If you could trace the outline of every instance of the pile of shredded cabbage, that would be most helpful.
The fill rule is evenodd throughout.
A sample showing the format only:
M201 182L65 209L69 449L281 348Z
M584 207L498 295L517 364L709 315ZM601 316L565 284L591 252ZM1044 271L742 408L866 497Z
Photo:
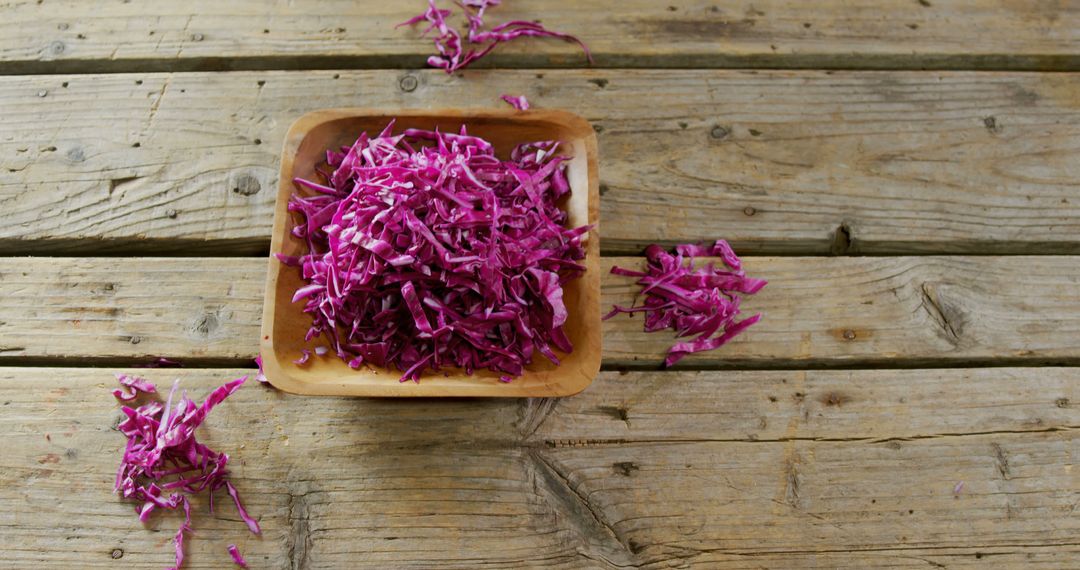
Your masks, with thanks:
M295 292L293 302L303 301L312 321L306 340L321 337L329 346L316 347L316 355L332 352L355 369L367 364L401 370L401 380L418 380L424 371L456 366L469 374L481 368L498 372L503 382L520 375L537 353L558 364L557 350L568 353L573 349L563 329L568 317L562 286L583 273L584 239L591 226L566 229L567 214L556 204L571 192L557 140L516 145L505 160L499 158L490 142L468 134L463 126L458 134L410 129L394 136L392 122L376 137L363 133L352 146L327 151L328 172L320 171L324 181L294 180L301 191L290 200L289 209L302 217L291 233L307 243L307 253L299 257L278 256L282 262L299 268L306 283ZM307 350L296 362L305 364L311 356Z
M422 13L399 25L404 26L426 21L430 24L421 35L425 35L435 29L439 32L434 41L438 53L429 57L427 61L433 67L440 68L451 74L488 54L498 45L522 37L552 37L576 43L583 49L588 60L592 63L592 57L586 45L576 37L568 34L548 30L539 23L521 20L515 20L498 25L488 30L483 29L485 12L489 7L501 5L501 0L462 0L457 3L464 10L468 25L466 40L478 48L465 48L460 31L446 23L446 18L452 14L452 10L436 8L435 0L428 0L428 8Z
M759 313L735 323L735 319L740 313L740 294L752 295L762 289L768 283L763 280L746 277L739 259L726 241L720 240L710 247L695 245L678 245L673 255L656 244L646 248L647 268L645 272L613 267L610 273L638 278L646 299L641 307L616 307L602 319L606 320L620 313L646 312L644 328L647 333L672 328L679 337L698 335L693 341L675 343L670 349L664 363L670 367L688 354L718 348L761 319ZM694 268L694 256L720 257L728 268L722 270L711 263L701 268Z
M238 389L247 380L246 375L214 390L200 406L182 393L173 407L179 380L175 382L164 404L157 400L151 400L138 407L123 406L121 410L125 417L116 428L128 438L114 487L124 498L139 501L138 514L140 521L146 522L155 509L184 510L185 520L175 535L175 569L181 568L184 558L184 534L191 531L191 514L188 496L207 491L212 512L214 492L224 487L236 506L240 516L255 535L261 532L258 522L247 513L240 500L237 490L227 478L228 455L213 450L196 440L194 433L213 408ZM121 374L117 377L122 388L113 391L114 397L123 402L131 402L144 395L157 393L156 386L142 378Z

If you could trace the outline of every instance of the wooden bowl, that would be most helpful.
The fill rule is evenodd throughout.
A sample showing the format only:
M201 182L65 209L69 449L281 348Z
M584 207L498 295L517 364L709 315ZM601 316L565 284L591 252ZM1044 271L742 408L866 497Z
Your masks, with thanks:
M587 121L573 113L551 110L414 110L332 109L313 112L301 117L291 126L284 143L275 213L260 346L265 374L272 385L287 392L310 395L343 395L377 397L533 397L572 395L584 389L598 373L601 359L600 302L597 145L594 131ZM506 157L513 146L524 141L562 140L564 151L573 156L567 163L567 177L572 190L565 204L570 226L595 224L586 241L585 273L565 286L564 299L569 314L565 330L575 349L557 366L538 355L521 376L508 383L499 382L497 374L483 369L469 376L456 368L426 375L418 382L399 382L401 372L369 366L354 370L332 354L322 357L313 356L304 367L293 363L303 348L313 349L320 339L305 343L304 336L310 325L310 316L302 312L303 302L291 303L292 294L303 283L298 269L281 264L272 254L300 255L307 247L289 233L298 219L287 211L287 202L298 190L292 182L295 177L316 179L314 168L324 161L326 149L352 144L361 132L376 134L396 117L395 133L410 127L456 132L465 123L469 133L492 141L498 155Z

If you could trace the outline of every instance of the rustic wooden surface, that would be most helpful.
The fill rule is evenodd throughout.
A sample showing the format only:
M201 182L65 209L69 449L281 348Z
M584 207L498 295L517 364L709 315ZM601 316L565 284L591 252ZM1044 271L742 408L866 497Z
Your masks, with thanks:
M1080 10L1073 1L1051 0L1034 3L1021 0L817 0L738 0L722 2L694 0L620 0L617 5L597 0L534 0L527 3L507 4L489 13L491 23L520 19L541 19L546 26L583 37L592 49L597 67L727 67L1073 69L1080 67ZM394 26L423 10L424 2L356 2L352 0L229 1L193 0L180 4L166 0L98 4L76 0L12 0L0 22L0 72L175 70L423 66L432 41L419 38L419 30L394 30ZM500 47L483 66L583 66L586 60L577 47L554 40Z
M0 77L0 102L15 112L0 114L0 196L7 220L0 229L0 254L71 252L247 254L267 251L280 148L288 125L305 112L326 107L504 106L497 94L524 92L538 108L568 108L592 121L599 132L604 253L638 254L648 242L674 243L725 236L744 253L1079 253L1080 245L1080 74L592 70L475 72L466 79L437 72L371 71L272 72ZM417 79L413 92L400 87L408 76Z
M113 428L119 409L109 392L115 373L163 355L200 368L139 370L161 385L179 377L197 399L226 380L253 372L280 150L290 122L309 110L331 107L493 107L501 93L525 94L536 107L569 109L594 123L600 146L602 267L639 264L642 246L728 237L769 286L744 306L766 318L729 346L658 369L669 335L641 333L641 319L622 316L604 323L603 372L586 392L568 399L396 401L288 396L252 382L214 412L200 436L231 454L235 481L266 532L253 538L227 503L212 515L198 499L187 568L225 568L227 544L237 543L254 568L1077 568L1080 564L1080 413L1080 24L1080 4L1062 1L972 0L750 1L509 2L490 13L494 22L523 17L582 36L597 56L592 69L573 45L544 40L506 46L459 77L421 68L432 44L392 25L420 11L424 3L315 0L214 2L13 0L0 7L0 316L0 437L10 443L0 465L0 568L160 568L172 562L173 513L156 516L146 528L110 490L123 439ZM604 274L603 305L633 301L632 280Z

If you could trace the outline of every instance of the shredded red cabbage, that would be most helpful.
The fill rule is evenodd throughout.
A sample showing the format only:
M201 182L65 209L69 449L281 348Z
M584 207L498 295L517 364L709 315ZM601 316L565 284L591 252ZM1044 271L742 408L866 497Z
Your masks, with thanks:
M739 259L726 241L720 240L710 247L695 245L678 245L672 255L656 244L646 248L647 270L643 272L616 267L611 270L613 274L640 278L637 283L643 286L642 293L646 296L643 306L626 308L618 306L602 318L606 320L620 313L646 312L644 331L653 332L669 328L676 331L678 337L698 335L693 341L676 343L671 347L665 360L665 366L672 366L688 354L718 348L761 319L759 313L735 323L735 317L740 314L740 294L753 295L768 283L763 280L746 277ZM712 262L701 268L694 268L694 256L719 256L728 268L719 270ZM689 260L684 264L684 256Z
M112 391L113 395L119 400L123 402L129 402L134 400L141 394L156 393L156 387L151 383L143 379L125 374L118 374L117 378L122 387Z
M261 355L255 355L254 361L258 368L258 371L256 375L256 380L261 383L268 383L268 379L266 377L264 373L263 364L262 360Z
M175 565L167 570L179 570L182 566L184 558L184 548L183 544L185 532L192 532L191 519L190 502L187 497L181 496L180 502L183 508L185 519L178 529L174 537Z
M456 2L463 10L468 21L467 40L470 44L476 44L478 48L464 48L461 33L445 21L452 14L452 10L436 8L435 0L428 0L428 8L422 13L397 26L406 26L425 21L430 24L420 35L425 36L433 30L439 31L434 41L438 53L429 57L427 61L430 66L443 69L449 74L465 67L489 53L500 43L508 42L520 37L550 37L576 43L582 48L589 62L594 62L587 46L575 36L549 30L536 22L517 20L504 23L487 30L483 29L483 18L487 8L500 5L502 0L461 0Z
M305 195L294 195L288 208L302 217L292 234L307 242L308 253L299 257L278 256L283 263L299 267L306 284L293 295L313 319L306 340L322 336L337 356L356 369L364 363L401 370L401 380L418 379L424 371L455 365L469 374L480 368L500 372L504 381L520 375L536 351L557 364L556 349L568 354L573 348L563 329L568 314L562 298L564 284L582 273L583 239L591 227L564 228L568 216L556 203L570 192L558 141L526 143L513 148L508 161L497 158L491 143L467 133L464 127L456 134L410 129L392 136L393 121L378 137L362 134L352 146L326 152L331 172L321 172L325 181L294 180Z
M215 389L200 406L183 394L173 407L179 380L175 382L164 404L157 400L148 402L136 408L125 406L120 409L125 417L116 428L128 438L114 487L124 498L141 501L137 511L140 521L146 522L154 510L183 508L185 520L175 535L175 569L180 568L184 559L183 546L184 534L191 531L190 503L185 493L191 495L209 489L211 512L213 508L213 493L224 486L233 499L242 518L253 533L260 533L259 525L244 509L235 489L227 478L228 455L212 450L195 439L194 432L203 422L211 410L239 388L247 380L245 376ZM143 379L122 374L117 376L121 386L132 391L116 390L113 394L121 401L128 402L143 394L156 394L156 386Z
M248 568L247 562L242 556L235 544L231 544L227 546L227 550L236 565L242 568Z
M309 361L312 354L311 350L307 349L301 349L302 356L292 361L298 365L305 365ZM261 362L260 365L261 368Z
M516 96L506 94L501 96L501 99L508 103L516 109L519 110L527 110L530 108L530 104L524 95Z

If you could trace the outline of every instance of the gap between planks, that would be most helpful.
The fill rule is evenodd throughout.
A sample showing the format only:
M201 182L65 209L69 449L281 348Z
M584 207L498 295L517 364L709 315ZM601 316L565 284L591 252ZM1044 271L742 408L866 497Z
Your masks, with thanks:
M752 70L775 71L790 70L823 71L965 71L1032 73L1064 73L1080 71L1080 55L1009 56L1005 55L982 56L965 54L938 56L900 56L876 54L860 54L856 57L810 54L766 55L711 54L707 55L656 55L643 58L628 58L613 54L604 54L597 58L601 65L588 66L536 56L503 57L497 54L469 66L472 70L522 69L555 70L640 70L657 69L680 70ZM203 57L184 59L143 58L122 60L97 59L0 62L0 76L212 72L257 71L398 70L426 70L426 55L394 56L378 56L359 54L354 56Z
M263 258L269 255L269 239L251 238L222 239L148 238L127 238L89 239L85 238L24 240L0 238L0 257L15 257L31 253L36 257L77 258L92 255L96 257L232 258L239 257ZM814 244L782 241L750 241L734 239L728 242L741 254L799 258L820 257L826 254L832 257L877 257L962 255L970 257L1007 256L1047 256L1080 255L1080 241L1034 242L987 241L960 240L942 244L915 242L875 243L872 250L864 251L851 247L848 240L848 247L818 249ZM669 249L689 241L700 244L700 240L666 240L661 239L635 244L619 240L601 241L601 256L641 256L648 245L657 244Z

